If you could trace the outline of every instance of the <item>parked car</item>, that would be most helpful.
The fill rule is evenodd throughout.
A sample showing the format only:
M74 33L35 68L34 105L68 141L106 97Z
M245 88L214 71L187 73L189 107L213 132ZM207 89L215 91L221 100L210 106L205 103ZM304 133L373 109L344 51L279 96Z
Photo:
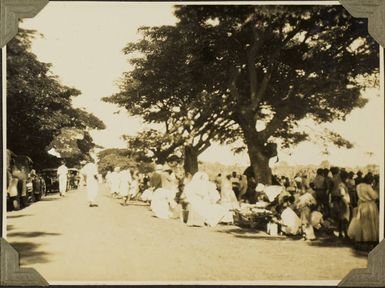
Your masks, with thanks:
M41 172L42 178L44 179L46 187L46 191L47 193L51 193L58 192L59 190L59 182L56 168L50 168L48 169L43 169Z
M28 206L30 202L36 199L41 199L44 193L44 189L45 185L42 185L41 180L39 180L39 177L33 169L33 163L32 159L27 156L23 155L17 155L7 148L7 204L8 210L18 210L27 206ZM33 178L31 174L35 174ZM39 184L35 183L39 182Z

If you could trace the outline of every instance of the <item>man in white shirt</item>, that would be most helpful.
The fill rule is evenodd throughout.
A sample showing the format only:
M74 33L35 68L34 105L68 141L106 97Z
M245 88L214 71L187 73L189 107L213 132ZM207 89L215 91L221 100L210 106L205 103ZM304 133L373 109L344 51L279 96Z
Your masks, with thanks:
M64 161L61 162L62 165L58 167L57 172L57 173L59 180L59 188L60 196L63 196L64 198L67 188L67 179L68 169L65 165Z

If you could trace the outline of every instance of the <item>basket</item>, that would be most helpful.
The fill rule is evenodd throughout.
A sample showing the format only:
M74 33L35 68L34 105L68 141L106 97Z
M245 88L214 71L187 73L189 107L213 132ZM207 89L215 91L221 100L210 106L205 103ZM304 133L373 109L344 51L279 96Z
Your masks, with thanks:
M238 210L234 210L234 221L237 226L244 227L261 230L266 231L267 227L267 223L271 221L271 216L269 215L252 213L242 213Z

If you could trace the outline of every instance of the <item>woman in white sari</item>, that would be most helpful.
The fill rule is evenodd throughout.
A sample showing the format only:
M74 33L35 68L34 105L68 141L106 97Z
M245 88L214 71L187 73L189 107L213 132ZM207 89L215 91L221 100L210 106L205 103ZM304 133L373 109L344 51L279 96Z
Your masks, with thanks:
M185 186L184 193L184 199L188 204L188 209L189 213L187 223L188 226L204 226L205 224L212 226L218 224L225 215L228 209L218 204L220 197L215 184L209 181L209 178L207 174L203 172L196 172L194 175L190 183Z

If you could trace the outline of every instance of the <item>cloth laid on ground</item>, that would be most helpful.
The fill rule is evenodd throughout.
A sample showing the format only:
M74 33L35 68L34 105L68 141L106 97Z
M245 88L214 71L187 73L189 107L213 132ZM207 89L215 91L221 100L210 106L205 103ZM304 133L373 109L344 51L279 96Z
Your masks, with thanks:
M281 216L282 224L283 224L281 228L282 232L287 235L296 235L300 233L301 225L301 221L300 219L294 211L289 207L287 207L282 211Z
M265 186L264 191L264 192L268 198L270 202L273 202L277 196L281 193L283 189L282 186L276 185L273 185L269 186Z

